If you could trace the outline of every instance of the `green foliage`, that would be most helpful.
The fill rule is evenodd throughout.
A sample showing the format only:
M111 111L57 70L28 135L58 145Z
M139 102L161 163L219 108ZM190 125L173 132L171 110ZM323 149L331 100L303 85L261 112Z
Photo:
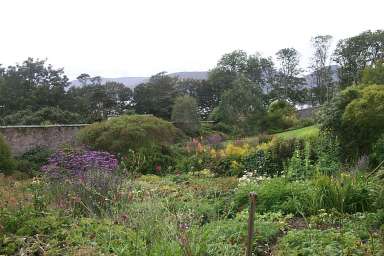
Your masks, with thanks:
M216 111L213 116L214 120L227 125L231 126L232 132L234 134L253 134L262 129L262 117L265 111L263 103L263 99L261 89L259 86L248 79L244 76L241 76L234 81L233 88L228 90L223 93L222 98Z
M311 98L312 105L321 104L331 99L336 92L338 87L335 86L335 82L332 76L333 69L329 64L331 60L330 45L331 47L332 36L328 35L319 35L312 38L311 43L312 43L313 51L312 59L310 68L312 72L311 77L313 81L316 86L310 89L312 93Z
M67 97L65 95L65 88L69 85L68 80L64 73L63 69L55 69L50 65L46 65L45 61L43 60L29 58L22 63L23 64L9 67L0 72L0 81L2 77L3 83L0 82L0 106L2 106L2 110L0 114L2 118L5 116L28 109L35 111L45 107L51 107L55 106L61 109L65 109Z
M258 150L250 153L242 157L241 162L240 162L245 173L246 172L251 172L255 175L260 176L274 176L282 174L282 167L280 162L276 159L272 157L272 153L270 151Z
M317 137L319 133L319 130L317 126L311 126L307 127L298 129L290 130L288 131L275 134L273 135L275 136L282 139L300 138L305 139L309 139Z
M141 114L152 114L163 119L170 120L171 117L172 107L174 104L176 97L178 93L176 89L176 84L177 78L171 77L162 72L151 77L148 83L144 83L137 86L134 91L135 109L136 113Z
M384 52L383 41L384 43L384 31L380 30L372 31L368 30L356 36L340 40L337 45L334 54L334 59L340 67L339 72L340 85L345 88L346 87L355 84L361 83L362 73L365 67L382 59Z
M14 163L9 146L6 144L5 140L1 134L0 135L0 172L9 173L11 172L14 166Z
M384 133L376 142L373 146L371 152L372 152L370 156L370 164L374 167L378 166L383 160L384 162Z
M318 209L335 209L341 212L346 212L350 213L361 212L371 210L373 203L376 199L370 190L370 181L361 175L353 175L342 173L336 177L322 176L316 177L314 184L317 190L318 202Z
M334 134L339 139L343 154L343 159L355 159L364 154L368 154L373 144L384 131L384 118L382 109L384 108L384 86L378 85L351 87L343 91L328 104L325 105L321 111L320 118L323 130L328 130Z
M112 118L109 120L98 123L95 123L84 128L79 132L78 137L81 142L95 149L103 150L123 155L129 152L129 150L137 150L154 145L160 146L167 146L176 142L183 137L179 130L170 123L150 115L133 115L129 116L125 115L120 117Z
M283 177L268 179L259 183L251 182L241 185L234 195L232 203L234 211L241 209L247 204L249 192L253 191L257 193L258 197L258 204L257 211L263 212L274 211L278 211L300 215L309 215L315 213L321 209L330 210L334 209L342 213L352 213L376 210L382 207L381 201L383 198L383 190L380 186L380 182L374 179L368 179L359 174L354 175L342 173L335 177L331 177L323 175L318 175L306 180L302 180L292 181Z
M83 120L79 114L61 110L60 108L54 107L44 107L35 112L30 110L24 110L8 115L4 117L4 122L8 125L39 125L60 124L83 123Z
M86 74L81 74L78 78L82 85L80 86L72 86L67 93L69 99L66 107L70 111L80 114L83 118L83 122L91 123L97 121L103 120L107 118L124 114L128 114L133 112L133 93L130 88L121 83L113 82L106 82L103 85L98 77L91 78Z
M362 73L362 83L365 84L384 84L384 63L383 61L379 61L373 65L365 68Z
M257 211L262 213L270 211L276 212L279 211L286 213L298 214L309 213L313 210L316 194L315 190L311 185L311 181L297 181L291 182L284 178L274 178L262 182L261 184L251 183L241 186L240 186L233 199L233 206L235 210L242 209L248 202L249 192L253 191L257 193L258 196Z
M302 179L310 177L314 174L314 170L311 159L311 153L310 144L308 143L307 142L303 150L301 150L297 147L291 158L288 162L287 165L286 176L290 179L294 180L298 179Z
M315 148L317 159L315 167L317 172L326 175L333 175L337 174L340 170L341 166L340 151L340 146L336 138L330 134L322 132L316 141Z
M268 128L271 133L278 131L285 130L294 126L298 123L298 121L295 107L286 101L282 100L278 100L271 103L268 108L267 116Z
M53 151L48 148L44 147L38 147L31 149L21 155L21 156L17 158L18 163L17 164L18 168L17 169L21 171L37 171L41 168L40 167L47 163L50 156L52 155ZM20 168L20 164L24 166L24 168ZM22 162L24 163L19 163Z
M172 115L171 119L175 126L179 128L187 134L192 136L197 134L200 128L199 116L198 113L197 104L196 100L192 97L188 96L184 96L176 98L175 103L172 110Z
M243 255L245 252L245 243L247 235L247 211L244 211L244 214L242 213L233 220L224 220L213 222L203 226L203 245L207 255ZM257 255L263 255L277 236L284 225L284 218L280 215L276 213L277 217L272 215L267 214L265 215L256 215L255 226L256 234L253 241L253 252Z
M355 234L348 232L341 232L335 229L324 230L310 229L298 230L289 231L279 244L279 251L277 255L327 255L366 255L365 246L359 242L360 240Z
M299 67L300 57L299 53L296 49L292 48L283 48L276 53L277 59L279 61L280 67L277 73L276 78L272 86L272 90L269 96L275 99L280 99L289 101L294 103L303 102L305 95L305 90L303 90L304 79L299 76L302 71Z
M121 166L123 171L132 176L139 174L166 174L172 171L174 166L176 165L175 160L175 152L172 148L165 146L161 146L153 144L148 146L140 148L136 151L130 150L122 156Z

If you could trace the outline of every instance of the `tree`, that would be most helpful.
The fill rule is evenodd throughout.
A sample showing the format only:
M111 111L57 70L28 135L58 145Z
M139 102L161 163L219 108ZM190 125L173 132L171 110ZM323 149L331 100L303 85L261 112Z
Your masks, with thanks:
M80 115L76 113L73 113L68 111L64 111L57 107L44 107L37 111L25 110L19 111L9 115L5 116L3 120L8 125L36 125L57 124L64 124L83 123L84 121Z
M200 124L199 119L197 102L196 99L190 96L181 96L176 98L175 103L172 110L172 121L174 125L182 130L187 134L192 136L197 134L200 128Z
M313 50L312 62L310 68L312 72L312 78L316 86L313 90L315 97L317 103L322 104L332 98L336 91L335 90L332 76L332 72L330 64L330 48L332 36L328 35L320 35L311 39Z
M49 64L47 65L45 60L34 60L33 58L29 58L20 65L12 66L1 70L0 95L0 106L2 106L2 110L0 113L3 116L22 110L29 109L35 111L41 108L50 106L55 107L65 108L65 104L67 99L65 90L69 85L68 79L65 75L63 69L55 69Z
M81 87L71 87L68 92L70 100L68 103L68 109L73 112L79 113L87 122L91 122L103 120L109 117L120 115L129 112L133 107L133 93L131 89L120 83L114 82L106 82L105 84L101 84L99 79L89 79L87 83L84 79Z
M222 71L229 72L235 74L239 73L243 73L247 70L247 65L248 57L246 52L241 50L235 50L235 51L223 55L219 61L218 60L217 68Z
M357 160L360 155L368 154L372 145L384 131L384 114L382 110L384 109L384 85L371 85L369 86L353 86L344 90L328 103L324 105L320 115L322 130L330 131L338 138L343 148L344 158Z
M198 113L202 119L206 119L210 113L218 103L218 98L213 87L211 86L212 84L205 80L185 79L178 79L176 86L178 95L185 95L193 97L197 100L198 108Z
M334 53L334 61L340 65L339 74L340 85L344 88L351 85L360 83L362 78L362 72L366 67L384 59L384 30L371 31L369 30L356 36L340 40L338 43Z
M274 64L271 58L264 58L259 54L255 54L249 56L247 60L247 65L245 73L248 78L253 82L257 83L262 88L264 92L268 93L271 89L275 81L276 72L274 66Z
M263 95L260 87L244 76L240 76L235 80L232 88L224 92L221 100L217 108L214 112L212 118L228 127L232 128L227 130L237 134L251 134L262 129L263 118L262 118L265 112Z
M140 114L152 114L170 121L171 116L172 108L174 104L175 99L177 95L176 84L177 78L171 77L167 75L163 72L151 77L148 83L144 83L137 86L134 91L135 111Z
M384 85L384 61L380 61L370 66L365 68L362 73L362 83L365 84L380 84Z
M304 99L303 91L304 78L298 77L302 70L299 67L299 60L300 62L299 54L297 50L293 48L285 48L280 50L276 53L280 66L277 76L277 80L271 93L275 98L279 99L288 100L294 103L302 102Z
M271 132L276 132L284 130L289 128L295 125L298 121L297 114L296 110L294 106L288 102L284 100L276 100L269 105L267 113L267 120L268 130Z

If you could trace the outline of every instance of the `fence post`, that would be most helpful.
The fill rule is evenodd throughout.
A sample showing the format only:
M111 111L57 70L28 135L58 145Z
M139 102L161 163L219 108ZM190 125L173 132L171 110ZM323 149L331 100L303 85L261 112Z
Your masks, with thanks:
M256 202L257 196L255 192L251 192L249 195L250 206L249 209L248 228L247 246L246 251L246 256L252 256L252 244L254 229L254 218L256 206Z

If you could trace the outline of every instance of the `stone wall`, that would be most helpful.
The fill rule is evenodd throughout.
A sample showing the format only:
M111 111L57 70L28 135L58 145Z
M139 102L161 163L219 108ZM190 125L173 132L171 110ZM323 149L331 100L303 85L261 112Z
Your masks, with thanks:
M4 137L6 141L9 145L14 155L20 155L29 150L39 146L47 147L53 150L57 149L59 145L70 143L74 143L76 134L79 130L81 128L88 124L77 124L75 125L59 125L37 126L0 126L0 132Z

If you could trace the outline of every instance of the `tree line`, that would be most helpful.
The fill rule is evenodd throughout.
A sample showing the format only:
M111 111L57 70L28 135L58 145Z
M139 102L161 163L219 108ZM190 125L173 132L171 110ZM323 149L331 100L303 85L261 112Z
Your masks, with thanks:
M366 83L383 83L384 30L364 32L356 36L340 40L337 44L335 51L331 52L332 37L328 35L321 35L312 38L313 53L310 67L312 87L308 87L300 63L300 53L295 48L283 48L276 53L276 60L256 54L249 55L245 51L237 50L223 55L218 61L216 66L210 70L207 80L180 79L161 73L152 76L149 81L139 85L133 90L120 83L112 82L102 83L100 77L92 77L87 74L82 74L77 78L82 86L71 86L68 78L62 68L57 69L42 60L29 58L21 64L5 67L0 66L0 125L63 123L90 123L126 113L151 114L169 120L176 116L188 119L175 107L175 101L183 109L196 109L198 115L192 114L195 118L215 120L223 126L236 127L244 133L251 133L268 125L263 117L271 109L271 104L275 102L273 109L277 106L284 106L289 109L298 104L321 105L333 98L342 89L355 84ZM285 103L276 104L276 100Z

